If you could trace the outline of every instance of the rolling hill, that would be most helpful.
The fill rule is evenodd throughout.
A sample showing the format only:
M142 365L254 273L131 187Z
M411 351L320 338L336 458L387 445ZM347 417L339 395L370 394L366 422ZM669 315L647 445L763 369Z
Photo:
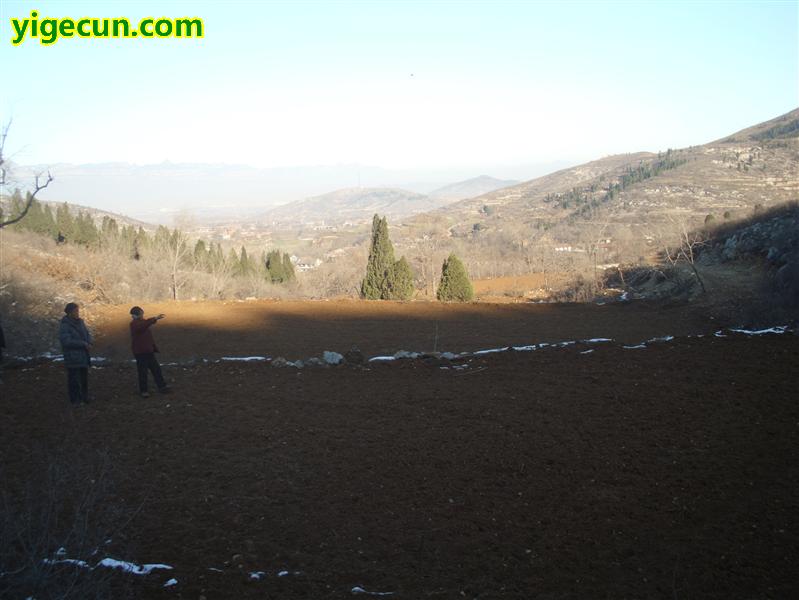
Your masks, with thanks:
M693 226L708 220L732 219L750 214L754 210L799 198L799 108L784 115L704 145L658 153L644 152L610 156L469 199L411 218L404 230L408 244L422 231L443 239L460 238L465 246L491 244L490 239L514 240L523 246L544 238L558 242L580 242L587 229L603 228L609 238L639 240L651 238L655 229L677 221ZM635 244L638 253L642 244Z
M449 201L455 201L468 199L511 186L518 184L520 182L513 180L501 180L486 175L482 175L477 177L447 185L432 191L428 194L431 198Z

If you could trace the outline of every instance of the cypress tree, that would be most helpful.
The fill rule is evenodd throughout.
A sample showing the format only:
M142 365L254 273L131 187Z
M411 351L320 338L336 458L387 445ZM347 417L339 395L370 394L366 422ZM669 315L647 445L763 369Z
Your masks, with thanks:
M394 263L394 250L389 238L387 220L375 214L373 220L370 252L367 264L366 274L361 287L361 296L366 299L387 299L390 294L390 278Z
M286 279L286 275L283 266L283 262L280 250L272 250L268 252L266 260L266 268L268 279L273 283L283 283Z
M463 264L453 252L443 264L442 269L442 275L437 294L438 301L471 301L474 296L473 288L465 268Z
M291 257L288 253L284 253L282 261L282 268L287 282L295 280L296 278L295 270L291 261Z
M234 248L231 248L228 254L228 262L231 266L233 274L237 276L241 274L241 265L239 257L237 253Z
M245 247L242 245L241 249L239 261L239 268L242 275L246 275L250 273L252 269L248 255Z
M414 291L414 277L412 269L403 255L392 267L391 274L389 281L390 290L388 298L394 300L410 300Z
M63 203L58 206L56 210L56 226L58 231L65 240L71 240L74 235L74 220L69 210L67 203Z
M49 204L44 206L44 215L45 231L48 235L54 239L57 238L58 231L54 214L50 205Z
M202 267L206 267L208 263L208 252L206 248L205 242L201 238L196 242L193 253L194 261L196 265Z

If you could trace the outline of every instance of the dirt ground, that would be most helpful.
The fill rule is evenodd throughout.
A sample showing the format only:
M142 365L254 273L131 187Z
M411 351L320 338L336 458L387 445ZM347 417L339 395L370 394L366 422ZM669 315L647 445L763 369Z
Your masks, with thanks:
M553 288L557 288L567 282L570 278L569 274L556 272L554 273L533 273L524 275L500 277L488 279L473 280L472 284L476 295L481 301L504 302L517 302L531 299L546 298L550 296Z
M463 352L501 346L602 337L633 343L664 334L679 335L715 331L720 325L690 305L667 306L642 302L607 304L464 304L377 302L339 300L331 301L169 302L142 305L148 315L167 314L154 331L164 361L254 355L300 359L319 355L325 350L344 352L355 346L369 356L394 353L398 350ZM85 317L97 337L94 354L115 360L129 358L129 306L93 306Z
M143 400L132 394L134 368L126 363L91 370L92 404L75 410L66 404L64 371L55 364L7 370L2 388L1 459L4 490L14 493L39 476L54 456L88 461L99 452L108 457L113 485L105 501L132 516L103 551L107 555L140 563L164 562L175 568L133 581L134 598L350 598L355 587L400 598L790 598L799 593L799 413L797 375L799 337L787 335L683 338L634 350L612 343L482 355L460 365L414 360L357 368L277 369L265 363L221 363L165 369L175 393ZM356 344L369 353L432 348L434 324L439 323L440 349L464 350L513 343L599 337L635 342L665 333L682 335L713 327L685 309L532 306L521 311L430 305L413 316L401 314L401 305L366 304L361 318L344 305L318 303L313 313L297 304L241 304L145 307L171 314L156 332L169 358L199 352L307 356ZM107 349L123 345L126 317L121 308L95 317ZM257 570L266 572L258 582L248 576ZM172 576L178 584L161 587Z

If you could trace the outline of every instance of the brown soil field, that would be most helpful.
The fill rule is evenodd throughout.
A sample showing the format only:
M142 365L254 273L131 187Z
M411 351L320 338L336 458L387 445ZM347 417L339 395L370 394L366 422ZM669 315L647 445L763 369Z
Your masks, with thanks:
M532 273L532 274L473 280L472 282L475 294L481 300L487 299L509 301L521 299L525 297L544 297L548 295L545 290L555 288L569 280L569 276L562 273Z
M190 359L256 355L300 359L319 355L325 350L344 352L355 346L369 356L394 353L399 350L463 352L493 347L611 336L620 342L633 343L663 334L680 335L714 331L720 325L691 305L666 306L641 302L599 305L589 304L445 304L434 302L373 302L338 300L331 301L169 302L142 305L148 316L164 312L168 317L156 325L155 336L165 362ZM130 358L128 322L130 306L92 306L84 316L96 335L95 354L114 360Z
M128 516L102 554L139 563L167 563L175 568L125 582L128 596L143 598L350 598L353 588L392 593L391 598L796 598L799 549L799 406L797 399L798 337L787 335L683 337L635 350L611 343L484 355L456 364L424 360L300 370L271 368L267 363L218 363L165 369L175 392L143 400L133 394L134 368L126 361L91 370L92 404L77 409L67 405L63 368L50 364L5 370L0 425L2 491L17 499L57 460L88 464L99 452L108 458L110 488L100 502ZM633 305L553 307L414 306L360 303L361 311L341 303L247 303L147 306L148 311L170 313L157 332L169 355L276 353L302 357L355 344L371 353L432 347L432 325L439 323L443 346L456 349L604 336L630 343L665 333L682 335L709 326L688 309ZM120 308L93 315L106 348L124 346L126 316ZM95 483L88 478L58 499L59 503ZM248 576L257 570L266 572L258 582ZM178 585L162 587L173 576Z

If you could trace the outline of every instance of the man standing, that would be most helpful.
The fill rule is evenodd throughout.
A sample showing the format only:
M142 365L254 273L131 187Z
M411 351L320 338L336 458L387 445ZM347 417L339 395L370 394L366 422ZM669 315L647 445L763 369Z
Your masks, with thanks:
M130 325L132 349L137 365L139 389L141 397L145 398L149 397L148 388L148 369L152 374L160 393L167 393L171 391L164 380L160 366L155 356L158 351L152 334L151 327L166 316L162 313L155 317L144 319L144 310L135 305L130 311L132 318Z
M71 302L64 307L65 316L60 321L59 336L65 365L68 375L68 391L70 402L74 405L85 404L89 402L88 391L88 371L90 364L90 353L92 338L84 322L80 317L78 304Z

